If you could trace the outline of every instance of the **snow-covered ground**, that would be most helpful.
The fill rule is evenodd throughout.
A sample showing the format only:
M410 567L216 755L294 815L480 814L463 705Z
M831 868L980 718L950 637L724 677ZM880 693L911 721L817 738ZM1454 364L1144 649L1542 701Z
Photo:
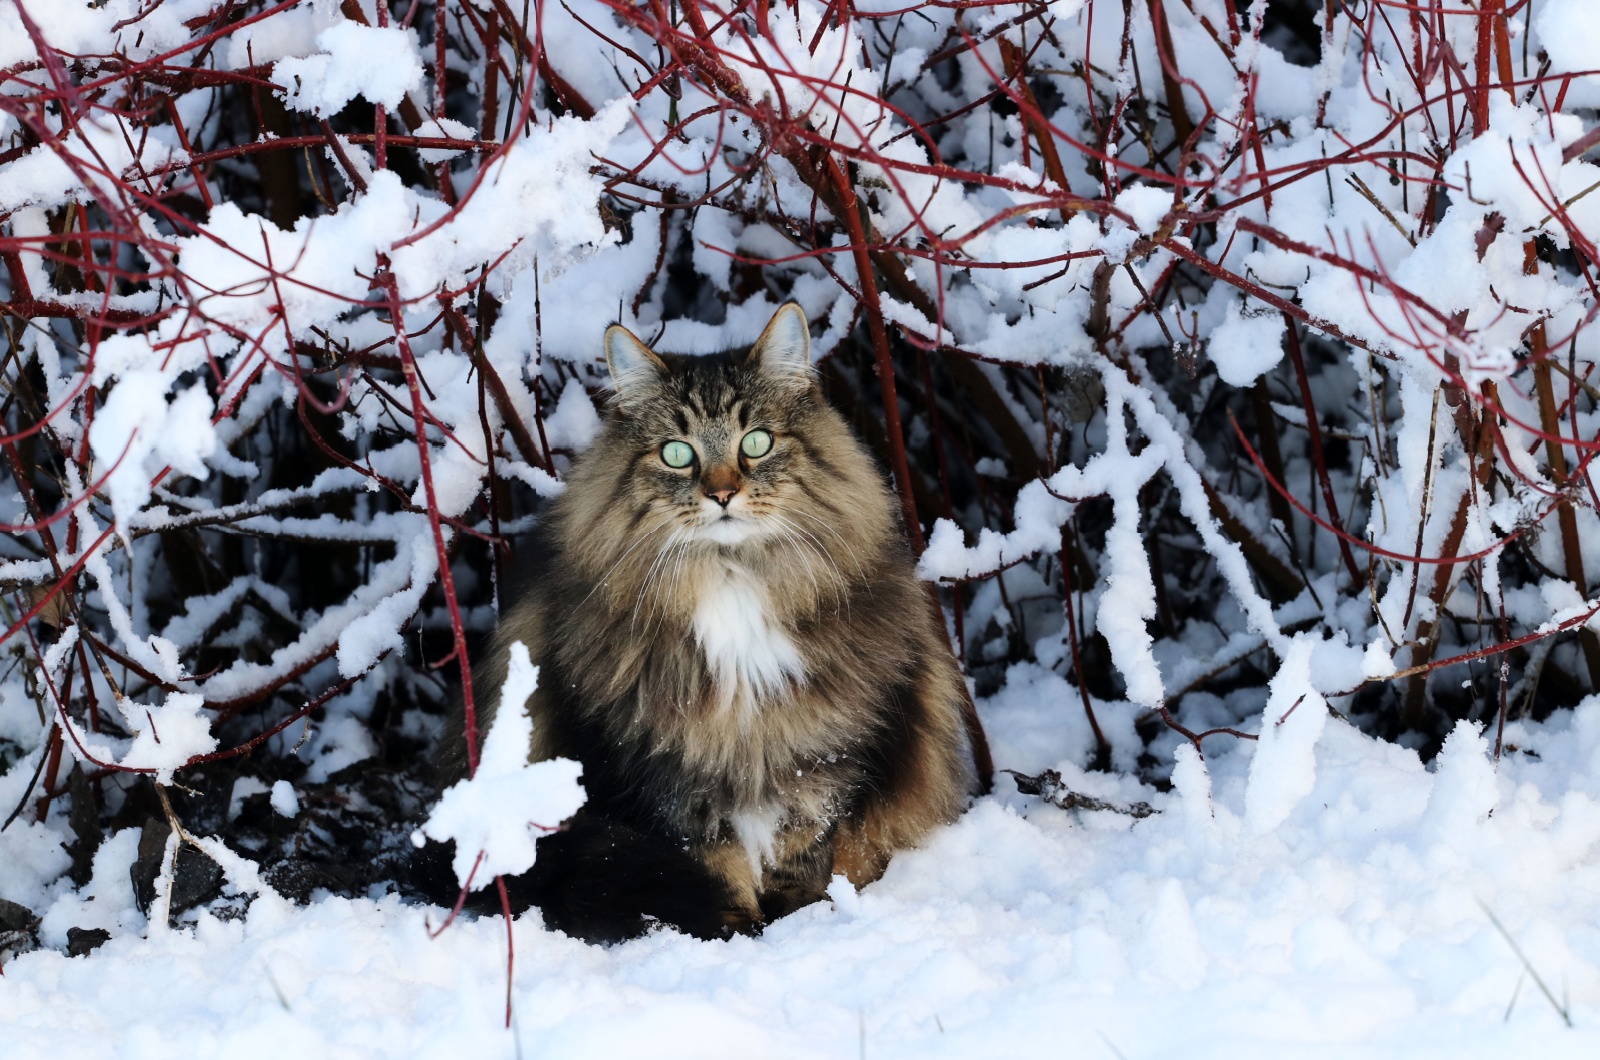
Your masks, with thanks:
M924 849L898 857L881 882L779 920L761 937L708 943L666 932L608 949L547 932L534 912L515 923L514 1026L505 1029L505 928L498 918L459 923L430 940L443 912L384 897L363 901L329 897L301 909L264 892L238 921L213 918L145 937L127 879L134 846L124 835L103 847L92 884L79 896L59 882L43 930L59 946L69 924L120 924L120 934L87 958L42 949L9 962L0 978L0 1054L9 1057L599 1057L927 1057L1596 1056L1600 1039L1600 697L1543 725L1511 724L1498 768L1471 726L1458 727L1431 773L1412 752L1368 738L1334 717L1297 709L1270 744L1211 738L1206 764L1180 753L1174 793L1163 796L1127 778L1079 772L1063 715L1077 708L1064 682L1020 675L983 709L1001 764L1029 771L1060 764L1072 788L1117 802L1150 801L1160 812L1140 821L1112 812L1069 812L1016 792L1009 777ZM54 830L17 824L0 836L0 897L37 891L32 875L60 868ZM1570 1014L1570 1028L1531 972Z

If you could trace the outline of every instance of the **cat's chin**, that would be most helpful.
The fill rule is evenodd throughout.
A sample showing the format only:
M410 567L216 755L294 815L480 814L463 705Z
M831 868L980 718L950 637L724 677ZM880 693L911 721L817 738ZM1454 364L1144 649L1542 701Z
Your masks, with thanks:
M720 518L701 527L697 534L701 539L723 545L737 545L746 542L756 535L758 528L754 522L747 518Z

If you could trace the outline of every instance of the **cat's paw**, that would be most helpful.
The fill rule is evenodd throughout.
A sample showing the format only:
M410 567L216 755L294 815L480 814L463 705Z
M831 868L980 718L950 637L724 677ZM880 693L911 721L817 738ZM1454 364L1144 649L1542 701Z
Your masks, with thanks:
M724 909L721 913L725 939L738 935L757 937L762 933L766 921L759 915L745 909Z

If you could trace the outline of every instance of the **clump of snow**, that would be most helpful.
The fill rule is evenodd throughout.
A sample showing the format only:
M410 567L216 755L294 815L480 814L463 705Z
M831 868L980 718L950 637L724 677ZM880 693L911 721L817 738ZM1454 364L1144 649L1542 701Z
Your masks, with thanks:
M168 130L156 126L141 130L133 129L114 116L85 116L59 144L39 145L5 168L5 180L0 182L0 210L9 213L29 205L54 206L64 201L87 202L98 196L115 195L117 178L182 161L186 156ZM97 160L94 167L71 166L66 159L87 154ZM6 11L0 7L0 21Z
M1576 74L1567 90L1570 96L1569 105L1593 106L1600 102L1600 71L1595 60L1600 53L1600 10L1587 0L1545 0L1534 8L1532 24L1541 47L1550 60L1550 73L1554 75Z
M200 713L205 707L205 697L191 692L168 692L160 705L149 705L122 698L115 701L124 725L133 735L132 741L112 741L101 735L90 734L69 718L60 718L70 733L64 744L76 758L92 767L114 766L153 773L157 783L171 785L174 772L186 765L194 758L216 750L219 742L212 731L210 719Z
M258 778L251 776L240 776L234 782L231 789L227 816L229 821L236 819L242 811L244 801L252 795L267 793L274 790Z
M196 693L170 692L160 707L139 706L124 700L117 705L136 737L119 764L133 769L154 769L159 783L170 784L174 770L187 764L191 758L214 751L219 743L212 731L210 719L200 713L205 707L205 699Z
M1397 672L1397 668L1391 654L1382 641L1374 639L1368 646L1363 655L1362 664L1362 672L1364 677L1375 679L1385 678Z
M1075 506L1061 500L1043 482L1030 482L1019 492L1015 507L1015 529L1009 534L998 533L986 527L980 530L977 542L968 548L961 528L950 519L937 519L918 565L919 576L929 580L947 579L956 580L985 575L1008 564L1046 550L1059 549L1061 527L1071 516Z
M1161 222L1173 209L1173 195L1171 189L1150 185L1135 185L1125 189L1116 197L1114 204L1117 209L1130 217L1139 234L1150 235L1156 232Z
M133 371L120 376L89 430L90 445L100 467L110 472L106 486L119 529L125 533L130 519L150 500L152 477L166 464L196 478L204 479L208 472L205 460L216 448L216 434L212 423L213 403L203 386L188 387L169 402L167 398L170 380L166 373L155 371Z
M123 828L103 841L93 857L90 882L80 891L61 894L42 916L40 927L41 940L50 946L61 947L67 945L69 928L107 930L115 935L134 934L146 928L146 918L138 909L129 872L136 860L141 833L140 828Z
M1220 378L1231 386L1242 388L1250 386L1263 374L1274 368L1282 359L1286 325L1281 313L1270 308L1249 306L1236 299L1229 299L1223 320L1212 333L1208 341L1207 350Z
M337 16L327 9L332 5L314 4L284 10L235 32L227 38L224 52L226 67L234 70L273 63L285 57L307 56L316 52L318 33L334 25Z
M844 875L833 875L826 892L835 909L841 914L848 916L859 912L861 908L861 897L855 885Z
M276 780L271 789L269 802L272 809L281 816L288 818L294 818L299 812L299 800L292 784L285 780Z
M304 777L307 783L321 783L348 766L372 757L378 752L371 729L360 718L345 714L336 714L330 711L330 715L313 729L309 743L303 750L304 755L312 761Z
M1424 822L1427 833L1439 843L1465 850L1469 848L1481 823L1493 812L1500 798L1499 781L1487 741L1480 735L1478 727L1467 721L1458 721L1446 739L1436 761L1436 777L1428 802Z
M288 57L276 62L271 80L284 91L287 105L327 118L341 110L358 96L390 108L397 107L407 92L420 88L424 71L413 34L402 27L374 27L347 20L321 31L316 37L319 53L302 58Z
M408 543L410 583L385 597L358 618L346 625L338 637L337 660L341 677L351 677L364 672L374 665L382 655L401 646L401 628L414 612L423 594L430 585L437 568L437 553L429 537L419 534ZM426 524L426 516L413 516L416 522Z
M1265 835L1281 826L1299 802L1314 789L1316 781L1315 748L1328 719L1326 702L1311 684L1311 664L1315 640L1303 634L1295 637L1270 686L1270 692L1250 769L1245 798L1245 825L1252 835Z
M546 438L551 446L579 451L587 449L601 430L601 421L592 401L583 386L577 380L568 382L562 391L555 409L549 412L545 421Z
M1174 753L1174 766L1171 777L1173 787L1178 796L1177 804L1185 821L1192 827L1208 831L1213 825L1212 784L1206 764L1192 744L1184 743L1176 747Z
M413 132L420 137L435 137L469 141L477 140L476 132L463 123L447 118L429 118ZM463 153L463 149L453 148L421 148L418 153L425 163L435 164L451 160Z
M1141 939L1144 961L1179 989L1192 990L1204 984L1210 958L1195 922L1193 909L1186 895L1183 882L1173 876L1160 882L1154 897L1154 903L1144 918Z
M484 739L475 774L445 791L420 832L439 842L455 841L453 868L459 883L479 889L489 885L497 876L522 873L535 864L537 835L553 830L580 809L585 800L579 762L560 758L534 763L527 761L534 726L526 704L537 688L538 668L533 665L526 645L519 641L510 645L510 661L494 722Z

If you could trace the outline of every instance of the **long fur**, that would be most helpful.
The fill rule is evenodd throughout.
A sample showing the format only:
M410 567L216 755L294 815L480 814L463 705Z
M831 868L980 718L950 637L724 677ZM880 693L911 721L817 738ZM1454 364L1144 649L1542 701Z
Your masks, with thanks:
M878 877L891 855L959 814L972 781L961 715L966 689L947 644L941 615L914 571L893 500L869 454L822 397L810 373L804 314L790 303L750 350L696 358L657 354L617 327L606 336L617 389L600 439L577 462L538 532L539 574L511 605L472 675L484 731L493 719L510 643L524 641L542 670L533 702L533 760L563 755L583 762L588 814L685 851L724 886L721 915L734 927L754 926L822 896L832 874L843 873L858 886ZM697 460L684 470L667 466L661 448L670 439L692 443ZM739 449L744 435L757 428L772 434L771 452L752 459ZM447 748L446 774L464 770L464 746L458 737ZM614 927L585 931L578 918L565 918L575 933L604 938ZM679 890L701 886L678 872Z

